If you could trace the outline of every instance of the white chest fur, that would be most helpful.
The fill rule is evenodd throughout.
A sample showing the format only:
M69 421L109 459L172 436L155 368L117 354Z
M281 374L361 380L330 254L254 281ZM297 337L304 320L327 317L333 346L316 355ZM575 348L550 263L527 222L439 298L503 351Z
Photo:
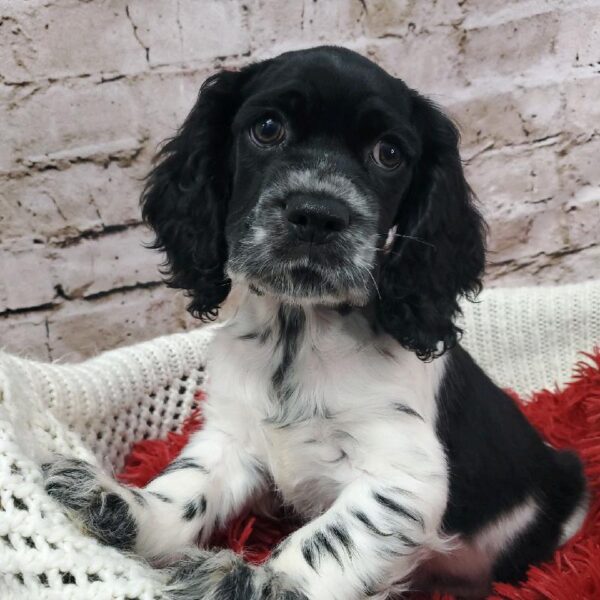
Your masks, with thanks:
M374 333L365 318L358 311L344 316L332 309L293 309L302 313L284 313L275 301L248 295L235 316L218 328L209 359L209 379L206 415L212 425L236 437L265 466L285 501L307 517L319 514L331 504L342 487L364 472L379 474L386 470L386 460L396 467L406 462L407 468L414 468L414 460L421 460L424 466L445 472L443 456L434 432L436 414L435 393L443 368L443 359L424 364L388 336ZM421 449L430 446L431 455Z

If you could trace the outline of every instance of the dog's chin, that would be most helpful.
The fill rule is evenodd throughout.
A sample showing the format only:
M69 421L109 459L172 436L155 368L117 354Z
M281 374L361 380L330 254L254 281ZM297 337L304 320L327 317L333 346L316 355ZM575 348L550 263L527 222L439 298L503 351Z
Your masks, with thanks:
M254 294L271 296L287 303L305 305L315 305L335 307L342 305L348 305L358 307L366 305L370 299L369 289L361 282L356 282L350 277L345 277L343 271L333 272L327 275L320 269L303 266L287 267L284 271L274 271L267 273L243 273L230 272L230 276L235 283L245 284Z

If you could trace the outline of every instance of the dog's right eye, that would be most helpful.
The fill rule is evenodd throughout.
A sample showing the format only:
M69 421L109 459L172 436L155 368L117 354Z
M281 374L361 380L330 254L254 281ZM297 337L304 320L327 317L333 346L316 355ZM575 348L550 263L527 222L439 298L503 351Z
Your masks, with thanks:
M250 137L255 143L261 146L273 146L281 143L285 138L286 131L283 123L274 117L263 117L254 124L250 130Z
M387 170L394 170L402 164L402 157L398 146L391 141L384 139L378 141L374 147L371 155L375 163L380 167Z

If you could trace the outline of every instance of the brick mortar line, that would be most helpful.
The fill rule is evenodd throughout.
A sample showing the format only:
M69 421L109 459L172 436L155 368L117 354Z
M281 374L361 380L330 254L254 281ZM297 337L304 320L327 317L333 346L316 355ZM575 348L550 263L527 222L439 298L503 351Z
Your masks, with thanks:
M108 225L104 225L97 229L93 228L81 231L74 235L67 234L61 238L53 236L47 238L41 243L33 241L32 245L40 247L44 247L52 249L62 249L77 245L83 241L88 240L103 239L119 233L145 228L146 226L141 220L129 223ZM0 251L13 251L14 247L23 242L32 239L28 236L17 236L0 242ZM21 248L16 249L21 251Z
M80 232L78 235L64 238L59 240L49 240L46 244L52 247L60 249L70 247L78 244L84 240L102 239L122 232L136 230L146 227L142 220L127 224L118 224L105 226L99 230L91 229Z
M108 297L121 295L127 295L131 292L138 290L150 290L162 287L168 288L164 281L158 281L142 282L130 285L117 287L112 289L92 294L88 296L76 296L72 297L58 294L56 297L62 300L45 303L39 305L13 309L6 309L0 312L0 319L8 319L13 316L34 314L46 312L51 315L70 305L85 303L93 304L97 301Z
M34 313L47 311L51 311L60 305L59 303L53 302L50 302L34 306L12 309L6 309L0 312L0 318L5 319L15 315Z
M495 262L491 260L486 261L488 266L497 267L515 266L514 270L518 270L534 263L537 259L546 257L552 259L559 258L582 252L594 248L600 247L600 243L596 242L591 242L591 243L575 247L573 246L550 252L546 252L542 251L532 255L520 258L508 260L509 259Z

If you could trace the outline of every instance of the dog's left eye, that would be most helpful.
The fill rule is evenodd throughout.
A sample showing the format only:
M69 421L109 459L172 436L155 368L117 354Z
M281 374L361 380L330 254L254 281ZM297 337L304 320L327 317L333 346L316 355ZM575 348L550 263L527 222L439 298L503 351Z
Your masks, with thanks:
M273 146L282 142L285 137L285 128L282 122L274 117L263 117L254 124L250 130L250 135L254 142L262 146Z
M402 155L398 146L389 140L382 139L377 142L374 147L372 153L372 157L375 163L380 167L387 170L391 170L397 168L403 161Z

